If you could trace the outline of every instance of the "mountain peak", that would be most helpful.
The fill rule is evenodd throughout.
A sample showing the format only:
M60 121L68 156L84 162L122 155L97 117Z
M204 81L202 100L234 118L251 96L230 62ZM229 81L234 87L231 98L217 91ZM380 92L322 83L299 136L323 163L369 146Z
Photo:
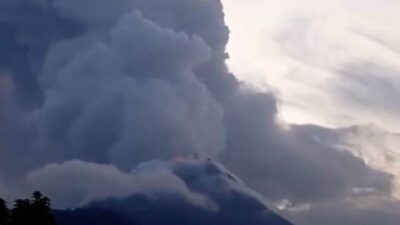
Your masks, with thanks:
M153 161L139 165L135 173L152 170L161 170L169 171L182 181L187 188L187 195L191 195L196 197L195 201L202 201L202 204L197 204L179 193L164 192L160 191L153 193L136 193L126 197L120 198L109 198L104 200L100 200L90 203L82 208L71 211L59 211L55 214L59 217L60 225L67 225L62 221L74 221L75 225L82 225L90 221L86 218L92 218L91 211L102 210L108 212L102 215L110 215L110 224L119 225L126 225L133 221L132 224L153 225L173 225L180 224L201 225L205 224L214 225L241 225L245 224L260 225L292 225L292 224L268 208L261 196L249 188L237 177L220 163L212 159L200 160L191 160L167 161Z

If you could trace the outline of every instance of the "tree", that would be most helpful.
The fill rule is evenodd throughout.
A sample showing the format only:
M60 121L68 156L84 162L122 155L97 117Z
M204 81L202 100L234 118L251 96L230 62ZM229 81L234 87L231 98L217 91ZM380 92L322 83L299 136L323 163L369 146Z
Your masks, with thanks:
M39 221L41 225L53 225L54 221L51 212L51 202L49 198L45 196L43 196L40 192L36 191L32 195L31 205L32 211L36 218L39 224Z
M20 225L29 224L29 219L32 217L30 209L30 201L27 199L17 199L16 201L15 199L14 207L11 211L11 224L14 225Z
M12 216L11 225L28 225L32 224L37 225L35 224L42 225L54 225L55 223L51 213L51 207L50 209L51 204L50 199L44 196L39 192L33 192L31 199L16 199L14 207L11 212Z
M0 225L5 225L9 224L10 220L10 212L7 206L6 201L0 198Z

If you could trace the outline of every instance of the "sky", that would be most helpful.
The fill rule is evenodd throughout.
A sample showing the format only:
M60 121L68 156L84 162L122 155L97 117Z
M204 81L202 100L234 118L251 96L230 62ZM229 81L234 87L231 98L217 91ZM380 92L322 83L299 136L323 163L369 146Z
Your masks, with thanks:
M282 1L278 3L270 1L159 0L0 0L0 128L0 192L7 200L24 196L39 189L49 196L58 208L73 208L109 198L128 198L133 195L150 194L155 198L171 193L179 199L214 210L218 208L209 192L200 193L186 182L185 175L205 170L203 164L191 161L212 159L220 163L244 182L228 182L225 190L240 189L246 193L255 193L267 205L297 225L397 225L400 218L400 159L397 117L399 108L396 98L399 91L398 26L396 1L323 1ZM205 166L207 173L200 173L198 186L211 191L220 179L227 181L227 172L214 173ZM180 161L187 162L188 166L175 166Z
M398 121L399 110L397 98L400 92L400 15L396 12L400 5L399 1L355 0L346 1L336 0L316 1L312 0L298 1L286 0L282 1L256 0L251 2L236 0L223 0L226 21L231 31L227 49L230 57L227 61L229 67L239 79L256 89L272 91L278 100L278 116L284 123L299 124L313 124L333 128L357 126L340 131L342 137L341 146L360 157L371 166L390 173L397 179L400 169L399 135L400 125ZM351 222L355 224L368 224L361 220ZM399 182L395 180L394 185L398 187ZM323 135L316 133L319 140ZM344 221L336 221L338 225Z
M396 118L399 112L398 102L394 96L398 96L400 89L400 41L400 16L397 12L400 2L393 0L349 0L303 1L287 0L281 1L255 0L250 3L238 0L225 0L224 4L227 22L230 26L231 34L228 50L230 55L229 66L240 78L261 89L273 89L280 101L280 115L283 120L293 123L313 123L333 127L338 127L356 124L373 124L391 131L400 131L400 124Z

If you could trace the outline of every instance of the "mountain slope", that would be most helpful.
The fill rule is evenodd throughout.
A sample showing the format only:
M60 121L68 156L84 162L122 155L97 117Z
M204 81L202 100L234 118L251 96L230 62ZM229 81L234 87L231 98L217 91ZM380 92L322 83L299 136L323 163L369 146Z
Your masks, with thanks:
M172 171L185 182L190 191L197 194L198 198L192 201L176 194L167 193L145 194L136 194L126 198L112 198L105 200L93 202L82 208L72 211L56 211L55 214L60 225L68 225L72 224L77 225L85 224L102 225L110 224L117 225L135 224L150 225L174 225L178 224L199 225L241 225L245 224L260 225L292 225L292 224L268 208L260 195L246 187L242 181L227 170L221 165L211 160L205 161L181 161L169 164ZM154 162L142 166L144 170L152 167L160 162Z

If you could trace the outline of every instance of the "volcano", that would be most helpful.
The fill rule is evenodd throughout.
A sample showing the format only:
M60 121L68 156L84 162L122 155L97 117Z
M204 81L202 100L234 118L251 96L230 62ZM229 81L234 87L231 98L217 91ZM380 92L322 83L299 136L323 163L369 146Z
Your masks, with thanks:
M198 200L189 200L177 194L165 193L137 194L123 198L110 198L93 202L74 210L64 210L54 211L59 225L83 225L89 224L104 225L108 224L119 225L175 225L179 224L202 225L242 225L246 224L259 225L293 225L273 211L269 209L262 196L248 188L242 181L218 162L209 159L204 161L191 160L174 162L151 161L138 166L138 171L149 170L162 166L169 169L184 182L192 193L198 196Z

